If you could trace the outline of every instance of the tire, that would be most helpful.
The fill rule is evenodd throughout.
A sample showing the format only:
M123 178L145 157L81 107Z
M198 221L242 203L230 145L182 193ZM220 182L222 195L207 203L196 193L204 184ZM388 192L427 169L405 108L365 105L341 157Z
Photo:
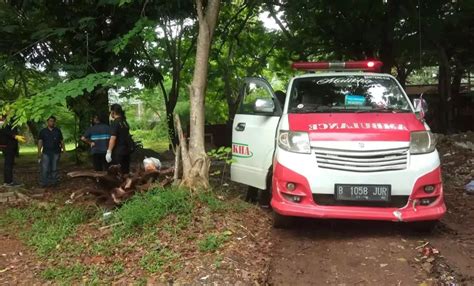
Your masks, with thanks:
M271 197L271 190L267 190L269 189L265 190L261 190L260 193L259 199L259 203L261 206L262 207L266 208L270 207Z
M424 221L420 222L415 222L410 224L410 227L413 231L421 233L432 233L436 227L438 223L438 221Z
M246 198L245 201L251 203L256 203L258 199L258 189L254 187L249 186L247 190Z
M279 214L274 211L273 212L273 227L283 229L288 228L292 225L293 219L292 217L288 216L284 216Z

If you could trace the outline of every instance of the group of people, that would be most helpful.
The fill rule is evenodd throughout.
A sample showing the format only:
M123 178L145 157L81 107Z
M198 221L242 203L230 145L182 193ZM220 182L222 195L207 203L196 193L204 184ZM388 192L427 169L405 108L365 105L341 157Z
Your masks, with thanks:
M110 126L107 124L105 119L98 115L93 116L92 125L80 139L91 147L92 158L94 170L99 171L107 170L109 164L120 165L123 174L128 174L130 171L130 154L133 147L133 142L130 133L130 129L124 112L122 108L119 104L113 104L110 109L110 118L111 122Z
M133 147L133 141L130 134L130 128L122 107L118 104L113 104L110 108L110 114L111 124L107 124L107 119L99 115L95 115L92 120L92 126L88 128L81 138L81 140L90 146L94 170L99 171L107 170L109 164L120 165L123 174L128 174L130 171L130 154ZM47 120L47 126L40 131L38 138L38 160L40 167L40 187L57 186L59 177L58 174L58 168L61 155L66 151L63 135L61 131L56 125L56 117L50 116ZM19 153L19 143L26 142L25 137L18 134L18 129L15 125L13 120L6 122L5 116L0 117L0 149L3 153L4 157L4 186L9 187L13 187L21 185L13 180L13 168L15 164L15 158Z

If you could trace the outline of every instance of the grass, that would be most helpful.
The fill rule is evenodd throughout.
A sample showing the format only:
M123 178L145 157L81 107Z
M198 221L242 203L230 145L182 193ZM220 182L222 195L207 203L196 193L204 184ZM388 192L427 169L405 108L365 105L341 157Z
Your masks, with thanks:
M147 253L141 258L140 262L140 266L150 273L155 273L161 271L163 266L169 264L173 260L180 256L179 255L170 250L165 248L158 251L152 251ZM173 265L176 267L179 265L175 264Z
M0 227L11 233L16 232L28 245L32 247L48 267L41 273L41 277L56 284L80 284L95 285L111 282L119 276L125 273L125 265L121 257L135 257L135 265L148 273L174 272L180 268L179 259L183 254L176 249L182 249L187 253L192 250L204 253L214 253L223 247L233 234L229 231L218 231L213 214L220 216L225 212L238 212L247 209L250 205L237 199L225 200L213 191L193 193L185 189L173 188L159 188L136 195L114 211L107 224L120 223L106 233L95 234L94 231L85 233L77 233L78 226L86 222L94 221L101 225L103 210L93 207L85 209L80 206L59 206L52 203L18 208L10 208L0 214ZM113 263L84 265L77 263L85 257L95 257L93 256L114 257ZM166 247L171 243L184 243L187 247ZM219 268L223 258L217 258L214 267ZM136 257L137 252L141 253L141 257ZM89 281L83 281L85 276Z
M202 252L214 252L223 246L223 245L229 238L231 234L230 230L225 232L217 234L209 234L202 240L198 242L199 250Z
M55 250L60 247L60 243L75 233L76 227L87 220L88 216L87 210L70 206L62 208L56 208L49 205L46 207L40 207L33 205L26 208L18 209L16 208L8 209L4 216L0 219L0 226L14 225L20 227L20 236L24 239L27 244L35 249L38 255L43 256L48 256ZM28 227L29 223L32 226Z
M37 147L36 145L28 144L26 145L20 145L20 154L28 155L37 154ZM66 150L70 151L75 149L75 143L66 143Z
M228 204L218 198L215 193L214 193L210 191L206 192L202 192L198 194L198 199L203 203L207 204L207 205L212 212L219 212L224 211L228 208Z
M141 194L135 196L124 204L115 214L115 218L119 221L123 223L117 230L125 234L130 234L135 232L139 229L143 229L149 226L156 225L160 223L162 219L171 215L176 216L176 222L178 227L185 227L190 221L193 209L193 203L190 199L190 195L189 191L181 189L165 189L159 188L154 190Z
M78 263L71 266L66 266L62 265L48 268L41 272L41 276L43 279L56 281L61 283L59 284L70 284L71 281L79 279L86 273L87 269L84 265Z
M144 148L151 149L157 152L162 152L168 150L169 141L166 137L166 133L163 137L161 137L156 134L154 134L155 130L147 130L135 129L137 130L132 130L131 133L133 136L134 140L138 140L142 142Z
M77 226L85 221L87 218L85 211L81 209L68 207L61 210L55 213L51 216L47 216L39 219L33 223L31 230L25 233L27 242L31 246L33 247L40 256L46 256L60 246L60 243L70 236L75 232Z

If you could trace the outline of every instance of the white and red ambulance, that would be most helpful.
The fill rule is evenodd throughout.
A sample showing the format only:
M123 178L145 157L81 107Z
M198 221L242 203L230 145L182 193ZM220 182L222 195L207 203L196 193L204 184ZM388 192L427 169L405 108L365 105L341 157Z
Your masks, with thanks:
M307 72L291 79L286 94L275 92L267 81L261 78L246 78L240 95L241 102L233 124L232 152L234 161L231 168L231 180L262 190L270 191L275 227L286 226L292 217L398 221L403 222L422 222L429 228L442 217L446 210L443 194L439 155L435 147L435 139L428 126L423 119L423 113L415 108L393 75L378 73L383 63L376 61L357 62L333 63L310 62L294 63L293 68Z

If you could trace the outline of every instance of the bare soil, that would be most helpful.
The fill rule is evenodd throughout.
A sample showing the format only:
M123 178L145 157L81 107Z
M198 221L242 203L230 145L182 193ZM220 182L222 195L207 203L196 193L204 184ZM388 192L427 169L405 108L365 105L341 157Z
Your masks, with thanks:
M442 138L438 147L442 160L445 197L448 208L448 212L433 233L425 234L415 232L405 225L392 223L318 220L299 219L291 229L271 231L274 243L270 268L267 278L268 284L275 285L474 285L474 195L467 195L464 191L464 186L474 178L474 150L459 147L455 142L474 142L474 133Z

